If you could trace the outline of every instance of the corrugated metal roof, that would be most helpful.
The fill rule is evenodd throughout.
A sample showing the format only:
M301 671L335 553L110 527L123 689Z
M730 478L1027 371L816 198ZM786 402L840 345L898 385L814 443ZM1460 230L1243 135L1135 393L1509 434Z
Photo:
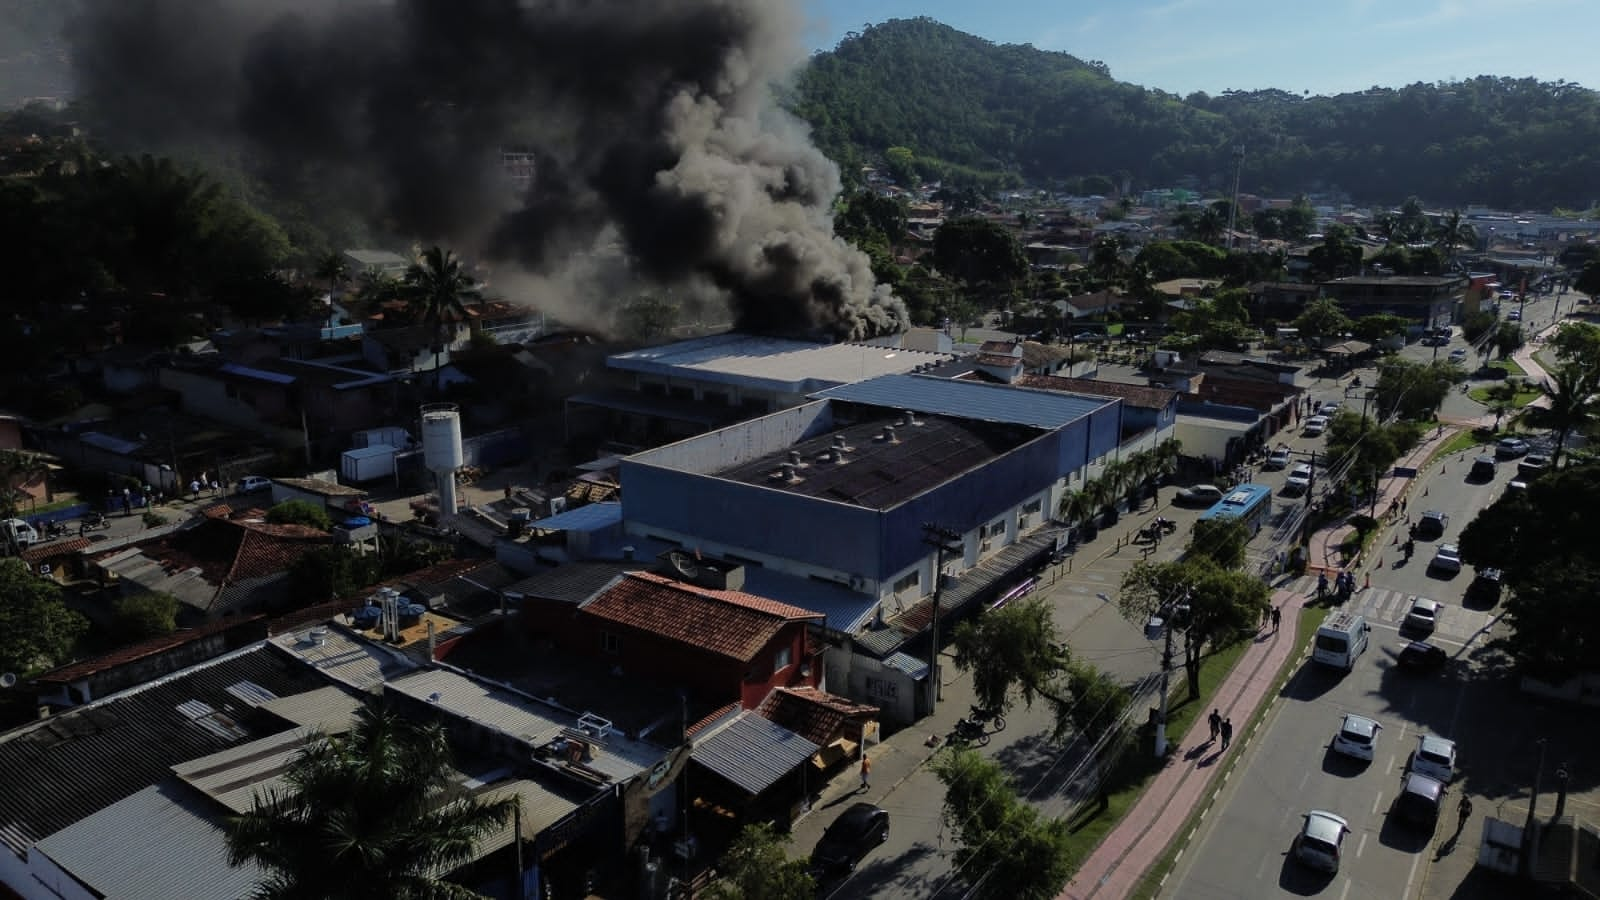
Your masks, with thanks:
M235 813L242 813L252 808L255 795L274 791L282 791L285 785L283 775L288 766L299 754L316 732L314 728L303 727L242 744L230 749L172 766L173 773L200 792Z
M228 862L224 830L207 812L207 802L175 779L145 788L38 842L37 849L103 896L127 900L169 900L176 897L227 900L250 896L267 874L253 863L234 868Z
M313 690L275 699L262 704L261 708L297 725L317 728L330 733L344 730L362 704L362 699L337 686L330 685Z
M480 801L488 803L510 796L517 797L521 807L523 840L531 840L578 808L579 804L555 793L539 783L524 778L492 784L477 794ZM475 858L482 858L512 843L515 833L515 817L474 845Z
M801 393L890 373L901 373L952 359L953 354L905 349L865 343L824 344L739 333L722 333L608 356L608 368L672 376L699 381L742 385L792 393Z
M507 689L497 687L442 668L418 672L387 683L384 687L425 703L436 705L447 713L523 742L531 748L544 747L563 735L563 730L577 728L577 717ZM608 737L596 741L598 751L586 766L615 781L626 780L653 766L667 755L667 750L639 741L630 740L614 730Z
M584 505L546 518L533 521L530 527L550 531L570 531L585 532L614 526L622 521L621 502L607 501Z
M759 794L807 761L820 749L818 745L751 711L744 711L709 736L696 741L690 756L694 761L751 794Z
M352 636L341 627L330 623L302 627L271 638L271 642L337 681L363 691L374 690L386 681L416 669L418 664L403 654ZM313 638L313 632L320 632L320 638Z
M813 394L813 398L845 401L916 412L949 416L953 418L1018 424L1052 430L1082 418L1101 408L1112 405L1114 401L1004 385L948 379L925 375L887 375L866 381L836 387Z

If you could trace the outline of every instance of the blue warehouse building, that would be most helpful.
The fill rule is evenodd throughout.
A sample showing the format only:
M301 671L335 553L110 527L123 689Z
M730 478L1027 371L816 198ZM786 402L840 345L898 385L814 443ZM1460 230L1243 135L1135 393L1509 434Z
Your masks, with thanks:
M935 585L936 548L926 541L926 522L958 534L946 556L940 609L955 615L964 611L953 606L982 598L958 587L970 572L974 583L1002 580L1026 559L1053 548L1050 519L1070 478L1117 449L1123 424L1121 400L915 374L893 374L820 391L807 403L624 458L621 464L623 528L632 539L678 546L745 566L753 586L759 578L824 585L856 601L830 608L827 628L846 652L829 654L830 689L878 703L894 718L915 718L917 703L906 702L926 676L907 653L924 630Z

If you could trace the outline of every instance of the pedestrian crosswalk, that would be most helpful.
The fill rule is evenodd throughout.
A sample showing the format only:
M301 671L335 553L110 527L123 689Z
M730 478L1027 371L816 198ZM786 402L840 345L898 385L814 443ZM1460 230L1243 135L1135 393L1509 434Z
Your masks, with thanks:
M1431 596L1440 603L1431 640L1467 643L1483 635L1497 616L1496 610L1476 610L1463 607L1458 600L1446 600L1437 596ZM1337 608L1362 614L1373 624L1385 624L1398 629L1410 608L1413 598L1430 596L1375 587L1357 590L1348 602ZM1312 598L1317 596L1317 576L1307 574L1283 586L1290 592Z

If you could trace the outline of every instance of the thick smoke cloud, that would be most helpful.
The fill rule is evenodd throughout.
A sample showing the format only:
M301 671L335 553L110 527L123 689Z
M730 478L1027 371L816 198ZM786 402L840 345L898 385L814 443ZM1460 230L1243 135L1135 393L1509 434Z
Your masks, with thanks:
M863 337L904 327L905 307L873 279L865 256L833 237L828 207L840 189L837 168L808 141L803 126L774 106L769 89L799 63L796 11L784 0L90 0L69 31L79 92L116 136L142 144L244 154L274 186L293 185L320 203L352 211L390 232L438 242L525 269L544 289L584 282L595 292L596 248L611 246L633 282L692 295L709 291L727 298L740 327L770 332L821 328L839 337ZM535 182L526 190L510 188L499 157L503 148L525 149L537 159Z

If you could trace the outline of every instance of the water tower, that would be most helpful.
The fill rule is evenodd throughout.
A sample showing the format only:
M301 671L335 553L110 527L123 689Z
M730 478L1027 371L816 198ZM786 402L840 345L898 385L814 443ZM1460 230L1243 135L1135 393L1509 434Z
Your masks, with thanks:
M423 446L425 467L434 475L438 492L441 527L457 510L455 473L464 465L459 410L456 404L426 404L421 407L421 437Z

